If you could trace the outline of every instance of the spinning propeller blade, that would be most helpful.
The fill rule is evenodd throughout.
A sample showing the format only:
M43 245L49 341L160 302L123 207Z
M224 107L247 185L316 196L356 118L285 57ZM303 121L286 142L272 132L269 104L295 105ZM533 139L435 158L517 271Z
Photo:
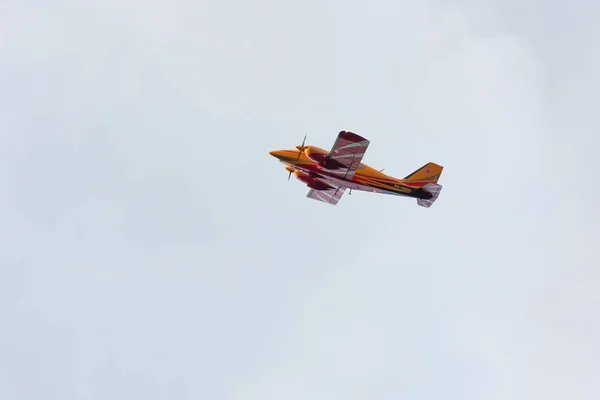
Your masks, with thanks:
M306 133L302 142L302 145L296 147L299 151L296 160L297 161L299 160L300 156L305 149L305 142L307 137ZM288 177L288 181L290 180L292 173L296 170L292 167L287 165L286 170L290 171L289 172Z
M298 161L302 152L305 148L305 146L304 146L307 135L305 134L303 141L301 146L296 146L296 147L299 151L298 156L296 160L297 161Z
M290 179L291 175L294 171L294 168L293 168L289 166L287 166L286 169L287 170L289 171L288 178L288 182Z

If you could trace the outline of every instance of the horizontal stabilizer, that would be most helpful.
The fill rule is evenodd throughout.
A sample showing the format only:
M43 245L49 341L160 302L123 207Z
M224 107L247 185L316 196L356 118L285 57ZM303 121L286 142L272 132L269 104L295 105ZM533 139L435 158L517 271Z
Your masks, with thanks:
M422 189L432 194L432 197L429 199L417 199L417 201L418 205L424 207L429 208L437 199L442 189L442 186L438 184L433 183L429 183L424 186L423 187Z

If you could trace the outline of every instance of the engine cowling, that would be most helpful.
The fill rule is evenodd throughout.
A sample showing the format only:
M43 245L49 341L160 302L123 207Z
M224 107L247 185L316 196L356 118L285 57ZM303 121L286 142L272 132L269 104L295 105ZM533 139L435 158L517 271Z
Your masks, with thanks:
M324 168L331 169L336 169L345 168L347 167L333 159L327 159L328 152L322 149L310 146L304 151L308 158L314 161Z
M320 181L313 176L303 173L301 173L296 175L297 179L303 182L309 187L312 189L317 190L323 190L332 189L333 187L325 183Z
M306 156L310 159L320 164L324 163L325 159L327 155L327 152L321 149L313 147L314 146L309 146L305 151Z

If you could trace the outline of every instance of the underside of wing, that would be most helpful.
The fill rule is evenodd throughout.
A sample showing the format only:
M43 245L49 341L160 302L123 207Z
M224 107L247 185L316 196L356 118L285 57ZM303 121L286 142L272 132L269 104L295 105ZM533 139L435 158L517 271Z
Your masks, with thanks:
M320 190L316 190L312 189L308 192L307 197L315 200L334 205L338 203L345 191L345 188L330 188L332 189Z
M331 150L327 156L327 165L332 167L334 169L338 169L343 172L344 178L349 179L353 177L356 170L360 164L368 147L370 142L366 139L352 132L346 131L341 131L338 136Z

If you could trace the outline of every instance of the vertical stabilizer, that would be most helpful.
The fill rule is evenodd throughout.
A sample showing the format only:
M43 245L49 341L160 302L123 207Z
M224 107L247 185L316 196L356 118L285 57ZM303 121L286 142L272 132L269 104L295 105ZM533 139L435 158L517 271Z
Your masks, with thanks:
M439 165L432 162L430 162L425 165L404 178L402 179L407 184L411 186L416 186L418 187L423 186L429 183L436 184L440 177L443 169L443 167Z

